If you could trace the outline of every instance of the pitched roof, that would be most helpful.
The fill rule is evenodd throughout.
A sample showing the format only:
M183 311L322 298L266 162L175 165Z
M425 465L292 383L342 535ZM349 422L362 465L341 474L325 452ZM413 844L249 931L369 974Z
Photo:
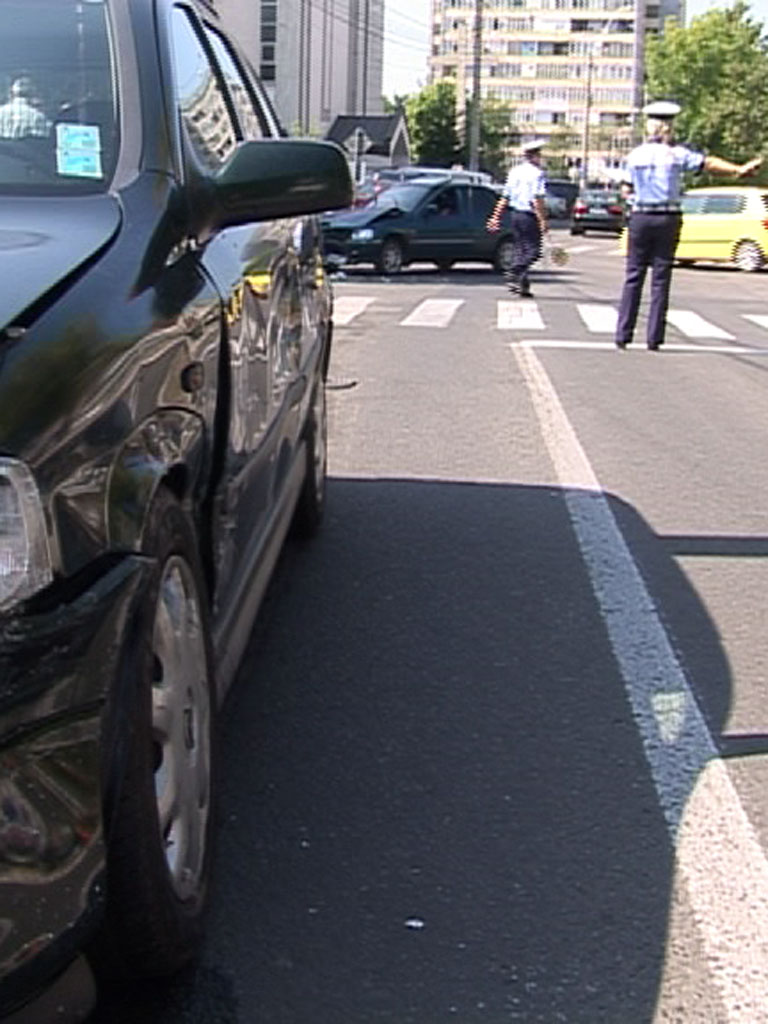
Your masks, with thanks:
M354 148L355 131L362 128L364 135L364 153L388 155L394 141L399 133L406 131L403 110L398 110L391 114L377 115L338 115L327 132L326 139L335 142L351 152Z

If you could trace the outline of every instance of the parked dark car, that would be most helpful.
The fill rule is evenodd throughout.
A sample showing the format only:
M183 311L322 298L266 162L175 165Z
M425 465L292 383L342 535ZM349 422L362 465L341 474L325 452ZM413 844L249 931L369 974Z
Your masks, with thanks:
M579 191L579 187L577 183L565 178L548 178L546 182L546 189L545 202L548 218L553 221L566 220L570 217L572 208Z
M326 435L325 382L331 339L332 296L321 260L319 212L348 206L353 195L346 160L334 145L286 138L257 80L206 2L184 0L4 0L0 76L18 102L0 109L0 753L0 1019L40 1024L83 1017L94 1000L93 967L135 976L173 972L195 955L210 884L215 805L217 710L234 677L271 570L289 529L309 535L319 526L324 504Z
M606 189L589 189L579 193L571 213L570 231L572 235L584 234L589 230L608 232L620 235L625 224L626 208L620 192L616 190Z
M443 178L424 177L391 187L363 208L327 215L322 222L325 255L328 262L337 265L374 264L380 273L391 275L412 262L432 262L444 271L462 261L490 263L500 270L509 269L513 254L513 240L508 225L495 234L487 231L485 224L498 198L498 191L486 185L465 183Z

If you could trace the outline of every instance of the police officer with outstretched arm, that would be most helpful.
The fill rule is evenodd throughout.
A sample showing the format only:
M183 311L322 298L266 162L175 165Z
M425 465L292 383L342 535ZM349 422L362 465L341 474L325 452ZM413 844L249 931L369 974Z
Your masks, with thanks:
M541 150L547 140L535 138L522 146L524 161L510 169L503 191L486 223L487 230L494 232L499 230L501 214L507 205L511 213L511 229L515 244L515 257L507 277L509 290L523 297L532 297L529 279L529 269L541 254L542 237L548 230L544 198L546 191L546 179L541 163Z
M625 276L615 338L616 348L625 349L632 341L647 269L651 268L651 296L647 330L647 348L658 351L664 340L673 262L681 228L681 181L684 171L699 172L704 170L741 177L754 173L762 163L760 156L738 166L717 156L697 152L674 142L672 124L681 107L671 101L655 101L642 109L648 120L648 139L629 153L626 163L625 193L631 196Z

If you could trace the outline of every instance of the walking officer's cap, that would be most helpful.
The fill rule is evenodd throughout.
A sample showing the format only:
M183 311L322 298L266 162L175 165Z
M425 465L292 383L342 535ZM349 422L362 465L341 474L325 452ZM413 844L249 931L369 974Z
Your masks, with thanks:
M522 148L523 153L535 152L539 151L547 144L547 140L543 138L537 138L523 143Z
M680 113L681 108L679 104L671 101L660 100L649 103L643 108L643 112L646 116L658 119L669 119L673 118Z

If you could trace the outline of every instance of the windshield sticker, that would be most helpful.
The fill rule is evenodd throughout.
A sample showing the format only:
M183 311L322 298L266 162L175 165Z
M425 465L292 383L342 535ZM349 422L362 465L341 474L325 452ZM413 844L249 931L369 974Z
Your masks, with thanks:
M84 177L102 177L101 148L101 135L99 126L67 123L58 123L56 127L56 152L57 174Z

